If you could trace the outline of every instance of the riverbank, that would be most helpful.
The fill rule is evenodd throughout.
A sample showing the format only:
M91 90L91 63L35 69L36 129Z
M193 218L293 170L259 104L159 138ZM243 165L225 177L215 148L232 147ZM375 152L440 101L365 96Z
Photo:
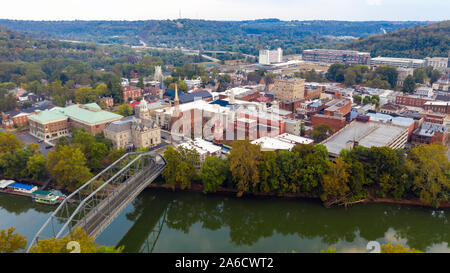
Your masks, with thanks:
M402 200L398 200L386 198L381 198L370 197L361 200L357 203L379 203L392 204L412 206L417 206L429 208L435 208L434 206L421 202L420 199ZM262 198L269 198L292 199L309 199L322 200L317 196L305 194L300 194L286 193L281 195L277 194L267 193L252 193L250 194L246 194L246 196L250 196ZM203 186L199 184L192 184L190 189L183 189L179 186L175 186L175 191L202 192L203 190ZM217 189L215 193L206 193L209 194L236 195L238 191L235 189L224 188L222 187ZM159 184L153 183L148 186L148 188L159 189L171 191L173 190L171 186L167 184ZM450 202L445 202L440 204L439 208L450 208Z

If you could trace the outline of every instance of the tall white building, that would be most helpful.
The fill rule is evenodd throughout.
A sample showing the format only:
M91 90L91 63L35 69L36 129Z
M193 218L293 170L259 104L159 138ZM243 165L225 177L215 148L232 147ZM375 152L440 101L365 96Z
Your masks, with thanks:
M162 75L162 71L161 66L155 66L154 81L160 81L163 76Z
M259 53L259 63L262 64L267 64L278 63L282 62L283 56L283 52L281 48L279 48L275 50L260 50Z

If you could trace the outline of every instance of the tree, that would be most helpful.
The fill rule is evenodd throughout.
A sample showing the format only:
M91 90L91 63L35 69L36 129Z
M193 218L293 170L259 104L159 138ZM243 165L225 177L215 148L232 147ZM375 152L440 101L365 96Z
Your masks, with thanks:
M416 85L415 81L413 76L409 75L404 79L402 91L408 93L413 93L415 89Z
M108 155L108 148L106 144L99 141L97 141L97 137L95 137L91 134L87 132L83 129L75 129L72 134L72 142L75 146L80 148L83 152L85 156L87 161L87 165L90 169L94 171L98 170L102 168L102 162L104 158Z
M76 189L78 187L83 183L89 180L92 175L86 165L86 159L83 153L79 148L71 146L63 146L58 150L53 150L48 154L48 158L47 165L50 175L56 180L58 186L72 190Z
M256 192L258 188L259 180L259 168L258 170L259 161L261 158L260 146L258 145L251 144L247 138L246 140L239 140L233 141L232 146L229 157L230 163L230 170L232 174L233 179L237 182L237 189L238 191L237 196L240 197L246 192L252 191Z
M0 133L0 153L5 153L9 152L12 153L18 149L22 149L24 145L23 142L18 139L14 134L10 133Z
M445 202L449 200L450 186L450 163L448 160L446 153L446 147L439 144L432 144L428 145L422 145L412 148L407 153L407 159L405 163L408 172L409 179L413 180L413 189L418 195L423 203L439 207L440 202Z
M331 198L343 198L350 190L348 185L349 181L349 176L350 166L342 158L338 158L335 163L331 162L328 163L329 167L328 172L324 175L322 185L323 192L321 195L321 199L324 201Z
M361 104L362 100L362 97L360 95L356 94L353 96L353 100L356 104L360 105L358 104Z
M366 84L366 86L373 88L386 89L390 89L391 87L391 86L388 81L382 79L378 77L374 78L376 79L369 80Z
M413 71L413 76L416 83L424 84L426 78L426 74L425 69L421 68L418 68Z
M209 156L205 158L205 159L200 169L200 176L203 186L203 193L212 192L216 192L217 188L221 186L225 181L227 177L228 166L226 161L214 156Z
M390 243L386 244L382 244L381 247L381 253L422 253L422 252L413 248L411 249L404 247L398 244L393 245Z
M13 253L25 249L27 243L26 238L25 236L22 236L16 233L15 234L15 229L14 227L10 227L7 231L5 230L0 230L0 253Z
M139 77L138 82L136 86L143 89L145 88L145 86L144 82L143 77Z
M168 185L170 185L174 190L177 185L179 185L181 189L190 188L192 180L196 179L196 167L199 162L199 155L197 151L192 149L188 149L180 146L176 149L169 146L164 152L164 157L167 162L165 170L162 173L162 175Z
M112 247L100 246L96 244L94 238L87 235L87 234L84 230L80 228L76 228L71 231L69 235L59 239L53 237L49 239L39 240L37 244L30 248L30 253L70 253L74 250L70 248L69 242L75 242L79 244L79 249L80 253L120 253L123 251L123 247L114 248Z
M351 86L355 84L356 84L356 74L353 70L349 70L349 69L345 72L344 76L345 80L344 82L345 86Z
M127 117L127 116L131 116L133 112L133 110L130 104L123 104L119 106L118 107L118 111L116 112L120 115Z
M434 69L431 74L430 79L430 83L431 85L435 82L440 79L441 75L441 72L439 70L435 69Z
M312 135L315 142L320 142L326 139L333 131L333 129L328 125L324 124L320 124L316 126L315 126L313 130L312 131Z
M29 159L26 165L26 171L28 175L32 178L36 180L41 180L47 177L48 173L47 168L47 159L41 154L33 154Z
M278 192L280 185L279 177L280 179L281 172L278 160L278 157L276 153L272 151L263 152L263 161L262 159L259 166L260 178L260 187L259 191L264 192Z

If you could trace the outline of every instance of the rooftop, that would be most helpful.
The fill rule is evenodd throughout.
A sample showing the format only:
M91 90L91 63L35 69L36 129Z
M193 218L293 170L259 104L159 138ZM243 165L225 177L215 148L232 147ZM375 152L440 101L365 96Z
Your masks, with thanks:
M346 149L348 141L357 141L362 146L369 148L374 146L379 147L387 146L395 139L407 129L407 127L395 125L388 123L370 121L368 122L364 122L354 121L324 142L324 144L327 148L329 153L339 155L342 149Z

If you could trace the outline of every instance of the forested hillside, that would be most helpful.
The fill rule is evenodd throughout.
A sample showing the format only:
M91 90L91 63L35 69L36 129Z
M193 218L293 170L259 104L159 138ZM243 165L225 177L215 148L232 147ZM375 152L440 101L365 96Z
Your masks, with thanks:
M412 26L424 25L428 22L394 22L382 21L360 22L336 21L281 21L277 19L269 19L245 21L216 21L180 19L176 20L121 21L32 21L0 20L0 24L34 37L59 39L92 42L137 45L142 40L151 46L174 47L182 47L194 49L239 51L243 53L257 55L260 48L269 48L282 47L286 53L301 53L303 49L315 47L333 47L343 43L342 38L361 37L366 37L370 35Z
M357 40L345 45L341 45L340 48L347 49L352 49L362 51L369 51L373 57L378 56L401 57L415 58L434 57L447 57L450 51L450 20L424 26L418 26L405 29L400 29L393 32L390 32L385 35L377 35Z

